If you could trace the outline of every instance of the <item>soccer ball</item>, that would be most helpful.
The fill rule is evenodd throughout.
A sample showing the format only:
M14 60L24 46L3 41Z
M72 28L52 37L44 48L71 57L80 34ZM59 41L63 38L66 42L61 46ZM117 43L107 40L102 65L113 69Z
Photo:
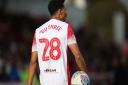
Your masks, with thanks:
M71 85L90 85L90 80L88 75L83 71L78 71L74 73L71 79Z

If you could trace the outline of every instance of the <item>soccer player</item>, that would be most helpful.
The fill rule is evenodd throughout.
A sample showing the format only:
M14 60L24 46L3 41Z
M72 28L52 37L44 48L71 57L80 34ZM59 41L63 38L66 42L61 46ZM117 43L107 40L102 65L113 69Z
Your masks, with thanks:
M51 0L49 4L48 3L48 8L51 15L51 19L47 22L41 26L37 29L36 30L34 35L32 47L32 51L30 63L29 68L29 76L28 80L27 85L32 85L33 78L35 71L37 63L38 60L40 71L40 84L43 85L70 85L70 81L68 63L67 57L71 57L69 56L67 56L67 45L70 48L75 58L77 64L79 68L79 70L86 71L86 67L85 62L78 48L74 33L73 32L71 25L65 22L66 16L67 16L66 11L66 9L64 5L64 0Z

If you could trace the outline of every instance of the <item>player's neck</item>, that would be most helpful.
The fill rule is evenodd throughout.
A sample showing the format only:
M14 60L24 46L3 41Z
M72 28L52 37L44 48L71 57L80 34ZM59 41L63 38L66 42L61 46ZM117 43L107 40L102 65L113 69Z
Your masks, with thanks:
M59 18L59 17L54 15L54 16L51 17L51 19L57 19L55 20L65 21Z
M52 16L51 19L55 19L60 20L59 17L55 16Z

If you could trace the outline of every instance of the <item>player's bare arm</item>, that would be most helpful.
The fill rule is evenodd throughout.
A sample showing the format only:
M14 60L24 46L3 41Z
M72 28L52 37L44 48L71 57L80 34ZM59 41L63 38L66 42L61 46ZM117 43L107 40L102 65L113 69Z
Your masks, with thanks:
M27 85L32 85L32 82L36 68L37 64L37 51L34 51L33 53L32 51L31 58L29 66L29 73Z
M80 52L77 44L75 42L74 44L70 44L69 47L71 50L75 58L77 65L79 69L86 72L86 65L83 57Z

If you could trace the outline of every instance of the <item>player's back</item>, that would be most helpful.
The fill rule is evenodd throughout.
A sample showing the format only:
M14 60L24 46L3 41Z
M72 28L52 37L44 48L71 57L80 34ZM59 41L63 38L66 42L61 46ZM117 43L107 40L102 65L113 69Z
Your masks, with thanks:
M50 20L38 28L35 33L37 49L38 53L38 59L40 71L40 83L43 85L68 85L68 78L67 71L68 73L67 58L67 45L68 29L68 24L64 22L54 19L52 19Z

